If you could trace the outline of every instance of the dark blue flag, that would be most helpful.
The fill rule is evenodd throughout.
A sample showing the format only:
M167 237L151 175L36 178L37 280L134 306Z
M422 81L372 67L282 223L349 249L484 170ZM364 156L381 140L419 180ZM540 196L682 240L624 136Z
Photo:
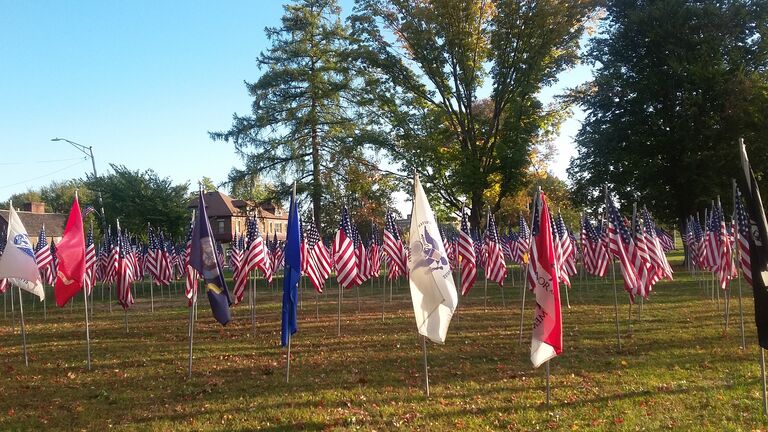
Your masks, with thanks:
M217 255L211 228L208 219L203 194L200 193L197 213L191 239L191 245L189 265L198 271L204 280L207 294L214 317L221 325L226 325L231 319L230 311L231 299L223 274L222 265Z
M284 284L283 289L282 312L281 340L282 346L287 346L290 336L297 332L297 308L298 286L300 278L301 267L300 246L300 225L294 192L291 198L284 252Z

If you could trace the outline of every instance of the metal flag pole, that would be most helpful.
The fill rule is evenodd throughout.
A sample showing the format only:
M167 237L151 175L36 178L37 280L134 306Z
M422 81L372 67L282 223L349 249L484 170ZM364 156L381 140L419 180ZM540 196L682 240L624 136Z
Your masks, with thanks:
M12 321L11 319L12 325L12 332L15 333L15 308L14 303L15 303L13 286L11 284L9 280L8 284L10 285L9 289L11 292L11 301Z
M22 338L23 349L25 364L25 366L28 366L28 357L26 335L26 330L24 318L23 308L23 304L21 292L21 288L18 286L18 294L19 304L20 318Z
M337 279L338 291L338 309L337 322L338 320L337 328L338 326L337 332L337 336L341 336L341 314L342 292L342 288L339 281Z
M4 320L7 319L7 290L8 292L7 288L3 293L4 314Z
M189 307L189 327L188 331L189 341L188 371L188 378L191 379L192 377L193 351L194 321L195 323L195 312L197 300L197 291L196 289L193 295L192 303ZM193 283L198 284L200 283L197 280Z
M630 297L629 302L628 325L629 333L631 336L632 332L632 311L633 301ZM642 298L642 295L639 296Z
M291 354L291 335L289 330L288 335L287 354L286 375L286 383L289 383L290 377Z
M83 289L84 299L85 320L86 326L86 331L87 353L87 368L90 372L91 368L91 358L90 339L89 322L88 299L88 295L87 290Z
M426 340L426 336L422 336L423 354L424 363L425 381L425 389L426 397L429 398L430 396L429 379L428 366L427 347Z
M762 384L762 394L763 416L768 415L768 401L766 383L765 358L765 350L760 345L760 364Z
M48 321L47 320L47 297L44 297L43 303L44 315L44 320Z
M614 297L615 303L615 320L617 336L618 349L621 350L621 343L619 323L618 304L618 297L616 284L615 265L615 260L611 259L611 264L613 284Z
M356 286L357 302L358 308L357 313L359 314L361 309L360 294L359 284L357 285Z
M319 320L319 295L317 290L315 290L315 297L316 315L316 320Z
M251 323L252 331L254 338L256 337L256 277L256 272L257 271L253 270L249 293L249 298L251 319Z
M521 286L522 290L521 313L519 337L519 345L522 345L523 338L524 316L525 299L527 288L527 270L521 266ZM531 209L531 222L530 226L532 231L535 222L534 217L536 208L541 192L541 187L539 186L533 201L533 206ZM534 241L532 234L529 239L529 247L531 242ZM530 262L531 256L528 257L528 262Z
M550 406L550 362L548 359L545 364L546 376L546 403L548 409Z
M459 296L456 298L458 299L454 313L455 313L457 320L457 325L460 324L460 320L459 309L462 287L461 273L462 269L462 261L458 255L458 244L456 250L457 259L458 263L458 276L457 278L459 282ZM463 214L462 217L463 219Z
M740 319L740 326L742 343L741 348L742 350L746 348L745 334L744 329L744 318L742 304L742 297L741 276L738 279L738 300Z
M484 309L487 313L488 292L487 294L488 280L488 276L487 271L488 263L487 257L483 270L485 280L484 285ZM488 210L486 224L486 230L487 232L489 221L490 213L490 209L488 206ZM483 243L485 240L485 232L483 238Z
M746 349L746 345L744 327L744 319L742 303L742 289L741 282L744 272L740 264L739 266L742 276L738 276L738 272L737 270L738 290L738 303L740 319L740 327L742 343L741 348L742 350ZM732 178L732 191L734 215L736 211L737 190L736 180ZM734 228L734 250L739 251L738 242L738 234ZM740 260L740 252L736 252L737 262L738 264ZM734 217L734 220L739 220Z
M386 280L385 278L382 284L381 281L381 277L380 279L380 283L382 286L382 322L385 322L385 314L386 294ZM387 272L387 265L385 260L384 265L384 273L386 276Z

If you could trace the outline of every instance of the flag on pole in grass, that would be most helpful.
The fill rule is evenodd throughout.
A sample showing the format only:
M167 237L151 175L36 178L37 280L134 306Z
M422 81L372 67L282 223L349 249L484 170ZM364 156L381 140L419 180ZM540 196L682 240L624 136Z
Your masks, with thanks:
M620 267L624 282L624 287L630 296L630 300L633 301L636 295L642 295L642 285L631 257L629 251L632 241L630 234L622 218L612 200L606 193L607 218L608 225L607 229L608 243L608 247L611 254L619 260Z
M9 214L5 249L0 258L0 278L6 278L13 284L37 296L43 301L45 295L38 267L35 261L35 256L26 231L13 206L9 203Z
M503 252L493 214L489 214L488 225L485 233L484 240L487 257L487 261L485 269L488 278L502 286L507 275L507 270Z
M190 266L190 261L192 236L194 225L194 215L189 226L186 240L184 257L185 275L185 295L188 300L188 306L192 306L195 298L197 297L197 292L199 275L197 271Z
M534 293L536 301L531 347L531 360L534 367L538 367L561 353L563 348L562 333L562 321L557 266L551 218L544 193L539 191L534 202L534 213L529 253L529 260L527 270L527 278L530 289Z
M755 321L757 328L759 344L762 348L768 349L768 226L761 197L755 176L749 163L744 144L740 142L740 150L742 166L745 176L746 186L744 196L749 217L750 232L749 241L750 264L755 308Z
M332 264L330 253L323 243L313 219L308 225L305 237L307 252L307 275L318 293L322 293L327 279L331 272Z
M90 295L95 286L96 278L96 261L97 263L96 250L93 235L93 230L91 225L86 239L85 262L85 271L84 284L86 291L86 295Z
M83 283L85 272L85 246L83 221L77 196L74 197L62 239L59 243L57 252L58 258L57 273L54 290L57 306L62 307L83 288Z
M389 268L387 278L393 279L405 274L405 268L406 262L401 258L404 256L403 247L395 221L393 214L388 212L385 218L385 228L383 236L383 249L386 255Z
M116 290L118 303L126 310L135 302L131 292L132 283L135 281L134 267L131 263L129 254L130 250L130 245L126 236L120 233L119 220L117 222L117 232L115 246L117 253L117 265L115 286Z
M214 317L221 325L225 325L231 320L230 309L232 301L225 281L221 263L218 258L204 201L204 194L200 190L196 220L191 240L190 265L193 269L197 270L204 280L207 294Z
M446 338L451 318L458 303L458 296L444 246L434 214L428 202L417 174L414 179L414 193L412 217L410 227L410 243L409 276L410 288L417 327L420 334L437 343L444 343Z
M735 231L738 254L739 267L747 283L752 287L752 276L750 252L750 227L748 217L742 199L740 191L737 187L735 190L734 203L736 228Z
M48 243L45 229L45 225L43 225L40 230L37 243L34 250L35 252L35 257L42 281L52 286L55 281L55 277L53 261L53 257Z
M473 286L476 280L477 274L475 249L473 240L470 234L467 214L462 207L461 231L460 229L459 238L457 246L461 269L460 276L460 284L462 296L466 296L469 291Z
M344 289L356 286L358 269L357 256L353 240L353 233L347 208L345 206L342 210L342 216L340 226L335 236L332 248L338 282Z
M282 309L281 342L282 346L286 346L291 335L295 334L297 330L297 310L298 288L301 272L300 225L295 194L295 185L294 185L288 217L287 228L284 250L284 279L282 303Z

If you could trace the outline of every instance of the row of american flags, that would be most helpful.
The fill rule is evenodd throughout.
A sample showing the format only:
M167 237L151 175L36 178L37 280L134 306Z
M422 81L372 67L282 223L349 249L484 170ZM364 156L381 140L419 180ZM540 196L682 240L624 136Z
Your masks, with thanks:
M641 216L633 219L634 232L630 233L626 222L610 202L606 218L600 223L592 223L588 217L582 218L579 238L567 227L561 213L551 219L559 280L570 287L570 278L577 273L577 262L581 262L587 274L604 277L613 256L618 259L628 295L647 297L652 285L659 280L672 277L672 271L663 253L674 248L671 236L654 224L648 211L643 209ZM333 272L342 288L352 288L381 275L382 265L389 280L408 276L408 248L393 213L386 214L383 231L373 224L368 241L364 240L344 207L338 229L331 242L323 241L313 220L301 225L301 271L310 281L317 292L322 293ZM185 279L185 294L190 302L195 294L199 275L189 267L189 252L193 225L190 223L185 242L175 243L159 229L148 226L146 244L124 231L114 234L110 229L101 244L95 245L92 227L86 237L86 271L84 283L88 294L97 283L116 284L119 304L127 309L133 302L130 287L132 282L149 277L156 285L167 286L174 280ZM461 294L466 296L477 281L478 270L484 270L488 279L502 286L507 279L507 264L527 265L531 233L524 216L520 214L516 230L510 227L500 235L493 214L488 215L487 228L482 234L469 228L467 212L461 211L460 230L442 234L450 268L459 272ZM227 257L234 279L234 304L242 301L249 281L258 273L269 283L283 265L283 246L275 234L272 240L264 239L259 231L256 216L249 216L246 222L246 231L233 237L226 258L221 243L216 243L217 254L223 263ZM45 227L41 227L34 254L44 283L52 285L55 279L57 262L55 244L47 242Z

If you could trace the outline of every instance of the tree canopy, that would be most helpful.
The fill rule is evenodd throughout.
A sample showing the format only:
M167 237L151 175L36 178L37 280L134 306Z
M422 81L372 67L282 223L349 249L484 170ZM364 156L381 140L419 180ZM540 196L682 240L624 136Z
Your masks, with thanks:
M563 106L544 106L537 96L541 89L555 82L558 74L573 65L578 58L579 40L595 9L595 1L583 0L521 2L517 1L445 0L426 2L415 0L358 0L350 20L359 68L366 71L370 100L364 106L375 112L385 136L379 143L404 172L418 172L428 189L457 211L467 200L471 210L470 223L477 228L486 203L495 211L499 209L503 200L525 188L531 151L546 140L561 118ZM490 188L498 189L494 202L485 203L484 194Z
M578 154L569 167L575 198L580 202L598 205L602 202L603 184L609 184L618 198L628 203L639 199L664 222L682 222L686 216L704 207L719 194L730 198L731 178L740 178L737 139L745 137L752 164L759 174L763 174L768 161L768 41L766 37L768 3L755 1L629 0L610 0L606 4L607 18L588 51L587 58L595 67L594 80L576 92L575 97L588 113L577 138Z
M174 184L170 178L162 178L151 169L133 171L121 165L109 164L113 172L96 177L89 176L86 182L89 189L101 192L107 221L111 226L115 226L115 219L120 218L120 227L138 235L145 233L147 222L160 227L171 236L180 237L185 234L189 223L188 196L189 183Z

